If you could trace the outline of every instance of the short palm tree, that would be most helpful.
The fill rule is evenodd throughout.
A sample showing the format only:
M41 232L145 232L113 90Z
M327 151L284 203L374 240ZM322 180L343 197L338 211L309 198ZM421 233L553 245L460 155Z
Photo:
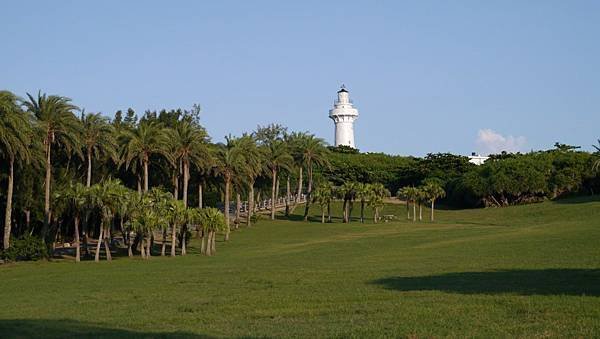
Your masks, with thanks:
M322 184L318 186L314 193L312 197L313 201L318 204L321 208L322 215L321 216L321 222L325 224L325 214L327 209L328 211L330 205L333 200L334 196L333 186L328 182Z
M244 156L245 161L245 165L240 169L240 173L248 187L248 205L246 219L247 226L251 226L251 219L254 208L254 187L256 179L263 171L264 167L264 156L260 148L257 147L256 141L251 135L244 135L238 139L238 144Z
M371 184L357 183L355 187L355 191L356 197L360 202L360 222L364 224L364 211L366 202L371 198L373 194L372 195Z
M206 208L201 210L200 219L200 223L202 227L207 235L203 238L203 242L201 248L201 252L209 256L214 255L216 252L215 240L217 232L227 228L225 222L223 215L218 209L212 208Z
M31 115L23 112L18 103L18 99L15 95L8 91L0 91L0 156L8 160L8 180L7 195L5 211L3 248L7 250L10 246L10 240L12 220L12 206L14 179L14 167L16 161L30 163L32 159L36 154L32 151L33 135L32 122Z
M97 159L104 155L116 160L116 153L117 145L115 132L113 126L109 123L109 119L103 116L99 113L88 113L82 112L81 120L82 126L82 139L85 149L85 154L87 165L86 184L87 188L91 186L93 159Z
M375 183L368 186L369 196L369 204L373 209L373 214L374 222L377 223L380 218L380 210L384 205L384 198L389 197L390 193L383 184L379 183Z
M289 169L293 161L293 157L289 154L287 146L285 142L281 140L274 140L274 141L264 146L263 150L265 158L265 164L271 175L272 182L271 193L271 219L275 220L276 198L276 191L278 171L283 168Z
M73 113L78 108L71 103L71 99L65 97L53 95L48 96L39 92L36 99L31 94L27 94L29 100L23 102L26 109L37 118L37 125L41 132L43 140L44 150L46 161L45 184L44 227L42 231L42 238L45 240L51 218L51 208L50 204L52 169L52 147L55 143L69 152L74 152L81 156L80 148L81 142L81 126L80 122Z
M125 131L121 137L122 141L121 158L128 169L133 162L137 162L143 167L143 192L147 192L149 188L149 167L151 154L159 154L163 155L167 154L166 146L167 142L163 128L159 124L150 122L144 122L139 124L136 129Z
M337 191L343 200L343 219L344 223L349 223L351 220L352 204L356 196L356 182L346 182L340 186Z
M442 186L439 184L434 182L430 182L425 184L423 188L424 195L426 199L431 203L431 209L430 220L434 222L434 216L435 202L437 199L445 197L446 193Z
M411 188L407 186L401 188L397 190L396 196L400 199L404 199L406 204L407 217L410 221L410 194Z
M90 188L91 202L100 210L102 219L100 229L97 246L96 247L95 260L97 263L100 259L100 250L101 244L103 241L105 247L106 257L108 261L112 261L109 242L109 234L112 220L117 212L120 199L124 194L125 190L119 180L111 179L109 178L100 183L94 185Z

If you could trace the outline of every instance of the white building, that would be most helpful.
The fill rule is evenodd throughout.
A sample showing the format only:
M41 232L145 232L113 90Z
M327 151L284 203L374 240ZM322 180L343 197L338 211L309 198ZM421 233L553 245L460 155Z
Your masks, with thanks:
M335 147L342 145L356 148L354 138L353 122L358 118L358 110L353 107L353 103L349 98L349 93L343 84L341 88L337 93L337 100L335 100L333 109L329 110L329 117L335 122Z
M467 158L469 158L469 162L474 164L477 165L482 165L485 161L489 159L489 157L479 155L474 152Z

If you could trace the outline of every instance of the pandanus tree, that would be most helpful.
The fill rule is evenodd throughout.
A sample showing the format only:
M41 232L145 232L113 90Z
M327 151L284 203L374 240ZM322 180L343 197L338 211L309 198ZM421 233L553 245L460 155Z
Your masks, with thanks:
M214 208L206 208L201 210L200 215L200 224L207 236L203 237L201 248L201 252L206 255L211 256L216 253L216 244L215 240L217 232L227 228L225 222L223 215L218 209Z
M39 92L36 99L31 94L27 94L29 100L23 102L26 109L36 117L37 126L43 139L45 159L45 193L44 216L44 226L41 233L44 240L46 239L51 218L51 204L52 158L52 146L57 145L69 152L74 152L81 156L80 148L81 130L81 124L73 112L78 108L71 103L71 99L65 97L54 95L48 96Z
M121 154L121 158L127 169L134 163L139 163L143 169L143 192L149 191L149 171L150 159L153 154L159 154L164 155L167 153L165 145L167 144L165 136L164 130L159 124L151 122L142 122L135 129L126 131L121 135L122 141Z
M187 223L188 216L187 209L183 202L179 200L172 199L168 202L167 209L167 218L171 227L171 250L170 254L172 258L176 256L176 248L177 230L180 229L182 233L186 230L182 227ZM164 231L163 238L162 255L165 255L166 233ZM185 235L182 234L182 249L186 247L185 242Z
M224 217L226 230L225 236L225 240L229 240L230 226L230 188L233 178L236 173L239 173L245 162L245 158L243 154L243 150L240 146L238 140L230 136L225 139L227 140L225 144L218 144L214 150L215 170L224 179Z
M321 207L321 222L325 223L326 219L325 218L326 210L328 215L328 221L330 221L330 205L334 198L334 194L333 187L328 181L327 183L323 183L317 187L312 197L313 201Z
M37 155L32 151L33 135L32 122L31 115L23 111L19 106L18 99L15 95L8 91L0 91L0 156L6 160L8 165L8 185L6 195L3 247L6 251L10 246L10 241L12 221L12 201L14 192L15 162L31 163L32 158Z
M430 218L431 221L434 221L434 217L435 201L438 199L445 197L446 193L442 186L438 182L432 181L431 182L427 182L423 188L424 195L431 205Z
M364 214L365 206L367 202L373 196L370 184L361 183L357 183L355 186L355 191L356 197L360 202L360 222L364 224Z
M117 149L116 134L113 127L110 123L108 118L103 116L99 113L88 113L82 112L81 120L82 126L82 139L85 149L85 154L87 166L86 179L86 186L91 187L92 176L93 160L102 157L109 157L116 161L117 157L116 151Z
M82 216L90 206L92 196L91 189L80 183L73 184L72 182L61 191L57 192L56 197L63 204L67 206L68 210L73 215L74 233L73 237L75 249L75 261L79 263L81 259L80 246L80 234L79 229Z
M151 256L146 254L146 248L151 247L147 244L151 242L150 235L161 223L163 217L157 213L153 207L153 201L148 195L138 196L138 200L135 209L132 213L130 224L131 229L140 237L140 254L143 259L147 259Z

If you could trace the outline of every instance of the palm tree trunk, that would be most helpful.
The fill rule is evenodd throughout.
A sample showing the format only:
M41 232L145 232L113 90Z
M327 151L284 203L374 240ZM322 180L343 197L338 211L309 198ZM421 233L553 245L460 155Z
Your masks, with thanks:
M301 195L302 193L303 175L303 167L301 166L300 165L299 170L298 184L297 191L296 202L297 204L300 200Z
M142 190L141 179L139 175L137 175L137 187L138 193L141 197L142 193Z
M46 140L46 162L45 185L45 192L44 219L44 223L41 236L43 241L45 242L47 235L50 223L51 214L50 205L50 196L51 174L52 176L51 167L51 140L49 136Z
M322 206L322 215L321 222L324 223L325 223L325 208L326 207Z
M211 243L211 255L214 255L216 252L216 232L214 231L212 232Z
M110 227L107 225L105 230L104 233L104 244L106 255L108 261L112 261L112 256L110 251L109 242L109 231L108 227Z
M165 256L166 254L166 246L167 230L165 227L163 230L162 238L161 255L161 256Z
M80 219L78 215L76 215L74 219L74 233L75 253L76 251L75 260L76 262L80 262L81 255L80 254L79 225Z
M274 220L275 220L275 195L277 176L277 172L276 168L273 168L272 171L272 183L271 202L271 219Z
M431 208L430 221L434 221L434 203L435 199L432 199L431 202Z
M144 192L148 192L149 186L149 181L148 183L149 177L149 170L148 165L149 167L149 161L146 155L146 159L145 157L143 162L144 170Z
M331 222L331 204L329 201L327 204L327 221L330 222Z
M199 208L203 208L203 187L202 183L199 183L198 188L198 206Z
M364 212L365 200L363 199L361 199L361 203L360 218L360 222L363 223L364 223Z
M147 238L146 243L146 254L147 258L150 258L152 255L152 238L153 236L152 231L150 231Z
M249 199L248 203L247 214L247 218L246 222L248 227L252 226L251 225L251 218L254 211L254 180L251 180L249 184L249 190L248 199Z
M174 173L172 178L173 188L174 189L173 194L173 198L176 200L178 200L179 194L178 189L179 191L178 178L177 172L175 169L175 173Z
M3 247L6 251L10 246L10 242L12 218L12 200L13 196L14 174L14 156L11 156L9 160L9 168L8 183L6 204L5 213L4 232Z
M347 213L347 207L348 201L345 197L343 203L343 222L346 223L348 222Z
M211 256L212 255L211 251L212 245L212 240L213 232L209 230L207 233L206 238L206 244L205 253L207 256Z
M174 222L172 226L171 245L171 257L175 257L176 255L176 226Z
M286 183L286 190L285 209L285 216L288 217L290 212L289 203L291 198L290 185L290 176L288 173Z
M231 179L229 175L226 175L225 181L224 204L224 212L226 231L225 237L225 241L229 240L230 227L229 212L230 203L229 202L229 195L230 183Z
M407 220L410 220L410 210L409 201L410 200L406 199L406 204L407 216Z
M96 247L95 258L95 262L99 262L100 258L100 250L102 242L103 236L103 225L101 225L100 228L99 236L98 237L98 241Z
M206 231L203 228L200 232L201 236L200 235L201 244L201 248L200 253L202 254L206 254L206 246L205 244L207 237Z
M143 259L146 259L145 244L145 237L142 236L140 243L140 254Z
M309 163L307 164L308 178L308 183L306 200L305 205L304 217L304 221L308 221L308 216L311 200L312 187L313 177L312 165Z
M88 146L87 153L87 175L86 186L89 187L91 186L92 166L92 152L90 148Z
M413 222L416 222L416 201L413 201L412 206L413 204Z
M127 235L128 239L128 257L133 257L132 242L131 236L129 234Z
M186 239L187 228L187 224L184 223L181 228L181 256L185 256L187 254Z
M189 174L189 162L185 161L183 163L183 193L182 191L183 196L183 200L185 208L187 209L188 204L188 194Z
M235 227L236 229L239 228L240 221L241 207L241 195L238 191L236 194L236 210L235 223Z
M423 203L419 202L419 221L422 221L422 204Z

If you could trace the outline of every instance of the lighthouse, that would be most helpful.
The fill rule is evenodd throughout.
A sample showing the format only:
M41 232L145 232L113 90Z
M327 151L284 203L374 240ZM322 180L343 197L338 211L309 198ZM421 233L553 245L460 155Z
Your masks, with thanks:
M329 112L329 117L335 122L335 146L347 146L355 148L354 133L353 123L358 117L358 110L354 107L352 102L349 98L349 92L343 84L337 94L337 98L334 102L334 106Z

